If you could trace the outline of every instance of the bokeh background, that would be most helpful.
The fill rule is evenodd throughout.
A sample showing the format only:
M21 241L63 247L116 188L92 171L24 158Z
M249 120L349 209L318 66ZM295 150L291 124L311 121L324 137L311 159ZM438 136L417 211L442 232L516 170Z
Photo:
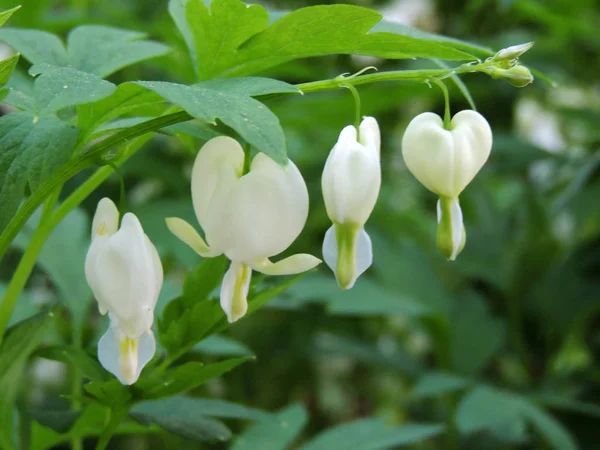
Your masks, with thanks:
M198 389L194 394L233 401L273 412L297 404L305 421L299 441L333 426L358 418L378 416L395 425L410 421L448 423L448 435L409 448L428 449L551 449L552 424L545 427L513 406L515 396L542 406L572 434L582 449L600 449L600 422L600 168L600 7L596 0L407 0L342 2L280 0L262 3L270 9L285 10L320 3L348 3L377 9L389 20L499 49L532 40L537 43L520 61L556 80L556 88L539 79L522 90L479 73L462 77L495 135L491 159L461 197L468 244L456 262L448 263L435 248L435 196L416 182L403 163L400 144L405 127L414 116L425 111L443 112L441 92L422 83L394 82L360 87L364 115L376 116L381 126L383 184L378 205L366 227L374 242L374 264L350 292L340 293L325 266L306 276L260 312L237 323L224 334L198 345L194 358L209 360L231 355L254 354L257 359ZM159 310L181 290L184 273L198 263L198 256L170 235L162 218L174 215L194 220L189 194L189 174L200 140L158 134L124 168L128 208L138 215L162 256L167 275ZM186 48L167 12L167 0L24 0L9 25L47 30L64 35L78 24L101 24L142 31L174 48L169 55L122 70L110 79L114 82L142 79L190 83L195 81ZM311 210L306 228L289 252L306 251L319 255L321 242L329 224L320 193L320 175L326 158L342 127L353 122L354 108L350 93L342 91L267 100L268 106L279 116L287 136L289 156L298 164L310 188ZM19 303L17 317L33 305L61 299L61 283L86 300L90 321L83 338L86 346L94 347L104 324L97 316L83 276L82 262L88 245L88 223L99 198L119 198L119 183L113 176L54 232ZM355 56L340 56L292 62L264 74L294 83L330 78L371 65L383 70L436 67L430 61L387 61ZM49 402L68 390L67 367L38 358L32 364L30 402ZM229 444L202 445L163 434L116 437L112 449L229 448ZM0 282L6 284L20 255L19 240L0 268ZM456 422L489 418L488 426L474 426L472 433L458 433ZM452 113L469 107L461 94L451 85ZM65 196L90 173L81 173L62 190ZM479 387L487 395L465 404L465 399ZM228 425L240 433L252 424L236 421ZM0 0L2 10L18 2Z

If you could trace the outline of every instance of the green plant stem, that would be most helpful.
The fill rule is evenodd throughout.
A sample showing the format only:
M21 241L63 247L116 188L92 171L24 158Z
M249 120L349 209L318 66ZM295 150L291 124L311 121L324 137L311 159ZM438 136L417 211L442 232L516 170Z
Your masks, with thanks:
M343 84L342 86L348 89L351 93L353 97L355 104L355 127L357 134L357 141L361 142L360 141L360 134L361 112L361 102L360 97L356 88L350 84Z
M82 372L77 368L72 366L71 383L71 390L72 398L71 405L72 409L76 411L80 409L82 405L79 399L82 395ZM78 325L73 321L72 330L72 345L78 348L82 347L82 328L75 325ZM83 450L83 441L80 435L76 434L71 439L71 450Z
M441 90L443 94L445 103L444 123L444 127L447 131L451 129L451 123L450 106L449 95L448 90L446 86L443 82L436 79L435 77L430 80L437 85Z
M55 189L46 200L39 223L31 238L30 242L20 261L14 274L13 275L0 305L0 344L2 341L4 332L12 314L14 307L19 296L23 289L36 262L37 257L50 233L52 229L49 225L49 220L61 189Z
M122 420L124 419L128 412L127 409L120 409L116 410L110 409L109 412L109 419L107 424L101 434L98 442L96 446L96 450L105 450L110 440L117 429Z

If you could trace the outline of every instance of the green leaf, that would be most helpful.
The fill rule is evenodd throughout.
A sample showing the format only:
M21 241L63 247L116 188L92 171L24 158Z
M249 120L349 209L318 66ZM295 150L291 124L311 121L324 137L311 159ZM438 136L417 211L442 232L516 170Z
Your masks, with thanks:
M287 450L305 426L308 421L308 415L305 409L300 405L293 405L282 410L275 416L275 420L270 419L261 421L254 424L245 430L243 434L236 439L231 447L231 450Z
M264 105L248 96L215 90L164 82L135 82L139 85L156 92L166 100L179 106L192 116L204 122L214 123L218 119L239 133L241 137L260 151L264 153L280 164L288 163L285 148L285 137L278 118Z
M219 287L223 278L226 268L228 260L223 256L204 259L194 270L189 272L186 276L183 285L182 297L188 306L192 307L200 301L206 300L210 296L213 291Z
M0 61L0 86L4 86L8 81L12 74L18 62L20 54L15 54L6 59Z
M169 51L168 47L160 43L143 40L147 34L134 31L130 31L104 26L85 25L75 28L69 35L67 39L68 56L70 65L82 71L94 74L99 77L104 78L123 68L148 59L163 55Z
M449 77L463 96L469 105L472 110L477 110L475 103L469 90L465 84L459 76L455 74L453 74ZM450 69L450 66L446 63L442 61L433 59L433 62L439 67L445 69Z
M43 31L29 29L3 28L0 31L0 40L5 42L17 50L22 56L33 64L47 64L59 66L68 66L68 61L67 54L63 44L59 37L51 33Z
M78 125L85 133L94 130L99 126L107 122L141 107L164 102L162 98L154 92L148 90L140 86L130 83L123 83L109 96L101 100L94 102L78 106Z
M224 419L267 420L274 420L274 416L269 413L242 405L221 400L177 396L164 399L145 401L137 404L132 408L131 412L137 414L145 414L149 415L166 413L175 416L183 418L193 416L205 416Z
M454 47L455 43L450 40L446 41L427 39L401 32L372 32L372 28L383 18L379 13L370 9L348 5L313 6L299 9L283 16L268 26L268 12L258 4L249 6L238 0L214 0L209 8L199 0L171 0L170 12L190 49L201 80L216 78L249 75L295 59L336 54L357 54L397 59L418 57L454 60L473 60L477 57Z
M525 428L525 423L530 423L547 442L556 450L574 450L578 448L573 438L565 428L550 415L526 398L507 392L485 386L481 386L474 389L464 397L458 406L455 421L458 429L463 433L473 433L478 431L487 430L497 433L501 430L520 430L520 434L524 436Z
M486 300L474 294L469 294L459 299L452 316L452 326L450 330L451 338L451 350L452 366L455 372L465 375L473 375L478 373L486 367L490 360L502 347L505 341L505 328L504 323L501 319L493 317L487 309Z
M117 380L113 378L108 381L93 381L84 385L85 391L95 397L100 403L109 407L112 409L119 409L130 402L133 397L129 388L123 385Z
M56 361L59 361L79 370L83 375L93 381L97 381L101 382L109 379L108 374L102 367L98 361L84 350L80 348L68 346L54 346L44 348L36 353L36 356Z
M165 45L150 41L142 40L146 35L142 33L103 26L80 26L70 33L67 40L67 50L59 37L50 33L36 30L5 28L0 31L0 40L7 42L33 64L47 64L86 72L103 78L125 67L147 59L165 54L169 49Z
M40 115L53 113L63 108L94 102L109 96L117 89L115 85L94 75L71 68L54 66L46 64L36 64L28 71L32 75L40 75L35 81L34 88L36 103L36 114Z
M41 311L41 306L34 301L34 297L29 290L25 289L21 293L13 310L7 326L11 326L19 322L30 318ZM0 282L0 299L3 298L7 288L6 284Z
M274 94L301 94L301 90L295 86L275 79L260 77L243 77L241 78L213 79L201 82L195 85L197 87L220 90L235 94L249 96L253 97Z
M381 418L370 418L368 419L361 419L345 424L337 426L320 434L313 440L301 446L298 450L342 450L350 448L354 450L373 450L393 448L397 448L397 446L417 443L440 434L444 431L444 425L409 424L398 427L388 427Z
M254 357L244 357L240 358L235 358L212 364L204 365L198 362L192 362L181 365L169 370L162 374L143 379L136 383L135 387L141 390L143 399L151 399L172 396L195 388L214 378L216 378L245 362L254 359Z
M89 243L89 220L87 214L82 210L77 208L71 211L56 227L51 233L42 248L37 260L40 267L49 274L60 292L60 297L68 307L76 327L82 327L84 319L92 298L92 294L86 280L84 266ZM21 230L12 244L24 251L29 244L30 237L38 223L41 212L39 209ZM60 254L60 259L56 256Z
M0 27L4 25L8 19L12 16L12 14L21 8L21 4L8 10L2 11L0 13Z
M468 380L454 375L441 372L431 372L420 377L412 391L412 396L415 398L434 397L464 389L469 384Z
M168 432L189 440L200 442L228 441L231 437L231 432L225 425L218 421L201 415L199 411L191 411L173 404L165 405L162 404L150 409L137 406L130 412L130 416L142 424L149 425L153 424L163 429Z
M67 433L81 415L81 411L65 410L32 409L27 410L27 414L43 426L50 428L60 433Z
M216 335L211 335L201 341L201 342L194 346L194 350L204 354L223 356L251 356L253 352L244 345L237 341L228 337Z
M26 364L29 357L51 329L55 314L51 310L40 314L15 325L8 330L0 348L0 390L1 394L0 399L0 448L7 450L12 450L16 448L13 438L13 414L15 410L15 401L22 381Z
M3 213L0 217L0 232L16 212L23 195L27 183L33 192L44 182L53 176L60 167L69 159L74 148L79 134L76 128L54 117L43 118L35 122L31 114L23 112L17 112L0 117L0 209Z

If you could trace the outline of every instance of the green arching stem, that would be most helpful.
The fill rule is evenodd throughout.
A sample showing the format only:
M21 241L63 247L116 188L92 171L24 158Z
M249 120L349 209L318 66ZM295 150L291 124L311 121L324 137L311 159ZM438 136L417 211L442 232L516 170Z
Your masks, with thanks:
M451 123L450 106L449 95L448 90L446 86L442 81L433 78L429 80L436 84L441 90L443 94L445 102L444 123L444 127L447 131L451 129Z
M60 187L74 175L94 164L97 159L108 150L129 140L177 123L185 122L194 118L186 112L180 111L152 119L114 134L90 147L87 151L79 154L35 191L21 206L0 236L0 260L4 255L11 242L31 215L54 190ZM67 215L69 211L77 206L113 172L109 167L99 169L60 205L49 224L41 223L33 237L17 268L10 285L0 305L0 342L15 303L33 267L44 242L52 229ZM445 69L394 71L360 75L362 71L355 76L343 77L300 84L296 85L303 93L336 90L346 85L355 86L385 81L424 81L435 78L442 79L451 75L482 71L493 63L489 61L477 64L467 63L455 68ZM116 164L120 165L128 158L124 158Z
M112 162L105 163L111 168L117 177L119 181L120 187L119 212L119 223L126 211L125 185L124 179L117 166Z
M361 102L360 97L356 88L350 84L342 84L341 86L349 90L354 98L355 106L355 126L357 134L357 141L360 141L360 133L361 111Z
M251 151L251 144L247 143L246 143L243 148L244 152L244 161L243 174L245 174L249 173L252 158Z

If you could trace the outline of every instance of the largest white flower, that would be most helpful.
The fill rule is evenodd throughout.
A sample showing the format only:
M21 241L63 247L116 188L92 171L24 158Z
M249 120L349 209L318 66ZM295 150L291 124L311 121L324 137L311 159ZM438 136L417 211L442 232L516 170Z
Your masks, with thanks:
M224 278L221 289L220 300L229 322L235 322L247 312L247 297L252 269L268 275L283 275L300 273L313 268L321 262L318 258L307 254L297 254L274 263L268 259L282 252L289 247L302 231L308 215L308 192L305 182L296 166L290 160L284 168L262 153L257 154L252 161L248 173L244 174L244 151L238 142L230 137L220 136L209 141L200 149L193 166L191 187L193 204L196 216L205 234L204 240L190 224L179 218L167 218L167 225L175 235L203 257L212 257L224 254L231 260L231 265Z
M87 281L97 300L101 314L109 313L111 327L98 343L98 358L103 367L112 373L124 384L133 384L138 378L143 367L152 359L156 347L152 327L154 316L154 310L163 282L163 271L160 259L154 246L145 234L137 217L131 213L124 214L119 230L119 213L114 203L109 198L103 198L99 203L92 223L92 242L86 258L85 267Z

